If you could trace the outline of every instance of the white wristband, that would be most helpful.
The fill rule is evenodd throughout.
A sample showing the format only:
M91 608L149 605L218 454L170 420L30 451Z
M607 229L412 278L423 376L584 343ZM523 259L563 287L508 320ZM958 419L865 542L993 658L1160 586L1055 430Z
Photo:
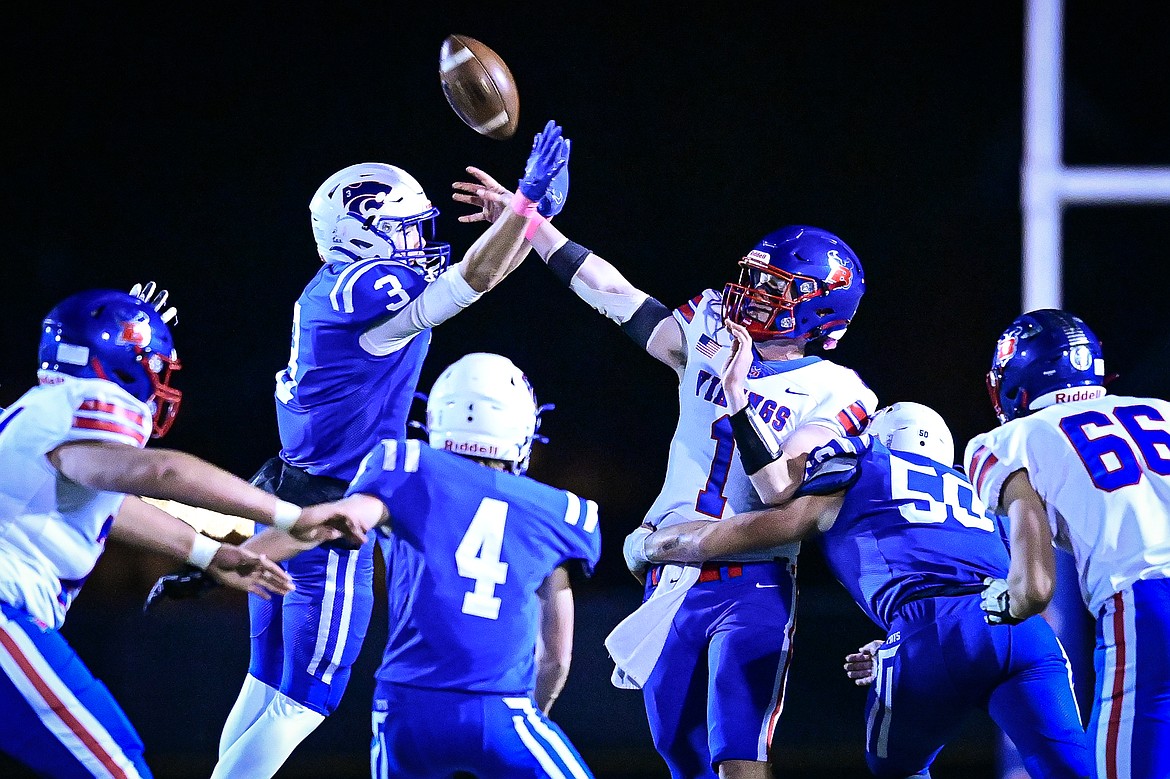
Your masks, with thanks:
M288 533L300 517L302 512L302 508L292 503L278 499L276 502L272 526L277 529Z
M186 558L186 562L205 571L222 545L220 542L198 533L196 533L191 549Z

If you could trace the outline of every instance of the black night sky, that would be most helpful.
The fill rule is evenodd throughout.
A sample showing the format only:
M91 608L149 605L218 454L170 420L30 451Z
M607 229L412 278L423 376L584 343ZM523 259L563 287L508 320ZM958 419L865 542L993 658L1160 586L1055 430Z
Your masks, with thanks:
M165 445L194 452L247 478L277 449L272 377L287 362L292 303L318 267L306 204L323 178L354 161L384 161L411 171L442 211L439 228L458 258L482 228L459 224L449 185L472 163L512 186L521 174L532 136L552 117L573 141L570 196L557 224L670 307L734 277L737 260L764 234L786 223L814 224L838 233L861 257L869 290L834 360L856 369L884 403L909 399L932 405L951 423L958 447L995 423L982 381L998 334L1020 311L1023 12L1022 3L704 3L698 11L578 8L343 2L168 5L130 11L112 6L21 3L5 15L6 230L0 404L10 403L35 381L38 322L57 300L80 289L157 280L178 307L183 409ZM619 547L658 493L677 410L675 377L564 288L534 256L494 292L437 330L419 389L426 389L444 366L468 351L501 351L527 372L541 401L556 403L542 428L552 442L535 453L531 475L599 502L606 552L592 588L630 588ZM1066 14L1065 161L1077 165L1170 165L1170 12L1163 3L1069 3ZM1170 224L1165 206L1070 208L1065 213L1065 304L1101 335L1117 393L1169 396L1170 320L1165 316ZM459 122L443 98L436 69L440 42L453 31L481 39L505 58L520 85L521 119L517 136L503 142L481 137ZM810 582L825 575L810 559Z

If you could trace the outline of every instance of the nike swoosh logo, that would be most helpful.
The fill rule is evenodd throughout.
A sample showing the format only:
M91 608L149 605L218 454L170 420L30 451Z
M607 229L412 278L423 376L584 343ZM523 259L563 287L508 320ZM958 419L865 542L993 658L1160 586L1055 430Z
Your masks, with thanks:
M756 588L777 588L781 585L777 584L762 584L758 582L755 585Z
M789 388L785 388L785 392L790 394L802 396L808 396L808 393L798 392L793 390Z

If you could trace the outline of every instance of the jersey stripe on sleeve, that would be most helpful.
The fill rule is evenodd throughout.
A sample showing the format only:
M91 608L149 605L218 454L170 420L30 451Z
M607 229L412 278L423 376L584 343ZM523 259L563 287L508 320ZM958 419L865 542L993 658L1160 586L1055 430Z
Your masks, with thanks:
M598 522L598 512L596 502L589 500L583 499L570 492L566 491L568 503L564 520L569 525L576 526L581 521L582 509L584 509L584 521L581 527L587 533L592 533L596 530Z
M407 473L413 473L418 471L420 455L420 443L416 438L402 441L403 446L399 447L399 440L387 439L382 442L384 449L382 471L394 471L399 469Z
M73 416L72 429L81 438L91 438L132 444L139 447L144 446L150 430L149 424L142 413L130 407L114 402L88 399L81 404Z
M364 261L356 261L350 264L339 276L329 297L333 309L339 312L351 314L355 311L353 299L354 295L353 290L362 275L371 270L375 270L382 266L394 264L400 264L383 258L371 258Z
M998 458L985 446L979 446L972 456L971 460L969 473L973 477L977 492L981 495L984 481L992 469L994 465L998 462Z
M862 403L858 401L853 403L847 408L838 413L837 420L842 426L848 436L856 436L863 430L869 419L868 414Z
M677 310L688 323L692 321L697 307L701 304L702 296L701 294L691 300L678 307Z

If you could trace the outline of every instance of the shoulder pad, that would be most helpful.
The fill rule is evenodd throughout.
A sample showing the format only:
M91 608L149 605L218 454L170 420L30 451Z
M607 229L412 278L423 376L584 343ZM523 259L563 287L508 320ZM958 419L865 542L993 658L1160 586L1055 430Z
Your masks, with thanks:
M869 450L872 443L872 436L862 437L837 437L809 453L807 460L803 482L796 492L795 497L807 495L827 495L847 489L855 483L860 474L860 460Z

